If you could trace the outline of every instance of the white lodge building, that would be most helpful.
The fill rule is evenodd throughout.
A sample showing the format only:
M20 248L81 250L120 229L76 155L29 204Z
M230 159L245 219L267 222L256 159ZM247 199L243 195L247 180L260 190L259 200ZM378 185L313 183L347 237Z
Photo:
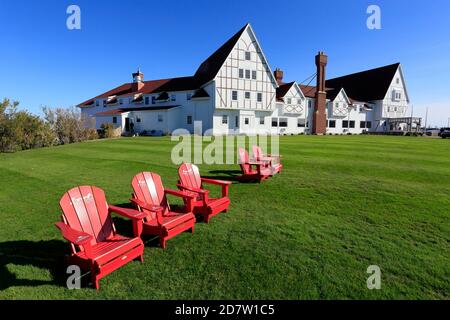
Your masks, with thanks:
M125 134L150 132L156 130L169 134L180 127L194 133L194 122L202 121L202 133L209 129L214 135L248 133L290 134L311 133L315 134L338 133L386 132L400 130L412 130L414 124L420 126L420 119L407 117L409 99L401 65L396 64L325 81L325 68L328 58L321 52L316 58L317 70L317 86L302 86L295 82L283 83L283 71L277 69L272 71L251 26L247 24L221 47L202 63L193 76L158 80L144 81L144 75L139 71L133 74L133 82L124 84L78 105L83 113L97 129L104 123L112 123Z

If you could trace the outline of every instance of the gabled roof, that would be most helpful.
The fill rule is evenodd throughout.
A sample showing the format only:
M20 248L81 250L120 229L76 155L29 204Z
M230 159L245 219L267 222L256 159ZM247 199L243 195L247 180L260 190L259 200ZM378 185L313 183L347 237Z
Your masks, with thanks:
M244 32L249 24L247 24L241 29L210 56L203 62L197 70L194 76L202 85L214 79L218 73L220 69L225 62L229 55Z
M145 94L159 93L164 92L183 91L194 90L198 89L215 78L239 40L246 30L249 30L255 39L258 50L261 54L264 62L270 70L268 62L261 48L254 32L250 24L247 24L235 34L217 50L202 63L193 76L146 81L140 90L133 91L133 83L127 83L122 85L77 105L81 107L93 105L94 100L106 98L111 96L124 97L130 97L134 94L140 93ZM270 74L271 77L276 86L276 81L271 71Z
M292 82L288 83L284 83L279 86L276 90L276 95L277 101L284 101L283 99L284 97L289 91L295 83L296 82Z
M352 74L337 78L331 79L326 81L326 87L337 89L344 88L348 96L352 99L360 101L368 101L383 100L386 96L388 90L397 71L400 66L400 63L390 65Z

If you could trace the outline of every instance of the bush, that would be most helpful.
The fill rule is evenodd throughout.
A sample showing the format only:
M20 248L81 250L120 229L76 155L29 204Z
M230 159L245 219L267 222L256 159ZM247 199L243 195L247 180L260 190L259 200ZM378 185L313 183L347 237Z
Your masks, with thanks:
M113 124L111 123L104 123L101 125L100 136L102 138L111 138L115 137L115 129Z
M55 136L49 125L45 123L42 119L37 116L33 115L26 111L17 111L18 102L5 99L0 104L0 152L12 152L34 148L51 146L55 144Z

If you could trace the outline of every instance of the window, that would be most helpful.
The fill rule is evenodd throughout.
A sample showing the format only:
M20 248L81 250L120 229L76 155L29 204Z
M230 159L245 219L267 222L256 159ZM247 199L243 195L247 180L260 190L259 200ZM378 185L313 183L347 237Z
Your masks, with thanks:
M306 122L306 127L309 128L309 121Z
M176 96L177 95L173 94L171 96L171 101L176 101Z
M348 128L349 126L349 121L347 120L343 120L343 128Z
M122 105L123 103L123 99L119 99L119 104Z
M303 119L299 118L298 121L297 127L298 126L300 128L304 128L306 124L306 123L305 119Z
M287 127L288 125L288 119L286 118L280 118L279 121L279 127Z
M239 128L239 116L235 116L235 127L238 128Z
M287 104L292 104L292 99L290 98L287 99Z
M236 91L232 91L232 100L236 101L237 99L238 101L238 92Z
M245 77L246 79L250 79L250 70L245 70Z
M336 128L336 120L329 120L328 123L328 127L331 128Z
M163 122L163 115L162 114L158 114L158 122Z
M272 118L272 127L278 127L278 118Z
M335 108L338 109L339 107L339 103L335 103Z
M300 105L302 104L302 100L301 99L297 99L297 104Z
M262 102L262 93L257 93L257 102Z
M245 92L245 99L250 99L251 97L251 96L250 92Z
M265 118L264 117L260 117L259 122L260 125L264 125L265 123Z
M252 79L255 80L256 80L257 76L257 75L256 71L252 71Z
M244 118L244 121L245 125L249 125L249 118L245 117L247 118Z
M251 60L251 52L247 51L245 53L245 60Z
M362 129L366 128L366 122L364 121L360 121L360 128Z
M228 116L227 115L223 115L222 118L222 124L228 124Z
M371 121L367 121L366 123L366 127L367 129L371 129L372 127L372 122Z
M186 120L188 125L191 125L192 123L192 116L190 115L188 115Z
M113 117L112 120L113 124L117 124L117 117Z
M149 97L145 97L145 104L148 105L149 103Z
M97 100L95 104L97 106L99 106L99 101Z
M140 117L136 117L136 122L139 123L141 122L141 118Z
M192 94L191 93L187 93L186 96L186 98L189 102L192 98Z
M152 104L155 104L156 102L156 97L154 96L152 96Z
M107 101L108 100L103 100L103 107L106 107Z
M239 69L239 78L244 78L244 69Z
M350 128L355 128L355 121L350 121Z
M308 100L308 108L312 108L312 101L310 100Z
M397 85L398 84L400 84L400 79L398 77L396 80Z

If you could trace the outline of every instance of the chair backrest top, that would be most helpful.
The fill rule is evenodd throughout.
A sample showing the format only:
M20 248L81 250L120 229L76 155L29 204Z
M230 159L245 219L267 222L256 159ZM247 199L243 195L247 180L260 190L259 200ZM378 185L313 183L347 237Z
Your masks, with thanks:
M184 163L179 167L178 171L180 182L183 185L188 187L197 188L201 188L202 184L201 182L201 178L198 167L195 165L188 163Z
M243 148L241 147L238 149L239 163L244 174L250 173L251 171L251 166L247 163L249 163L249 157L248 152Z
M253 145L252 148L253 156L255 160L259 161L262 157L262 151L260 147L256 145Z
M132 180L132 187L135 195L137 199L149 205L157 206L161 206L167 210L169 209L169 205L164 191L164 187L162 183L161 178L158 174L149 172L141 172L136 175Z
M63 220L72 228L79 231L84 232L93 236L91 243L92 245L104 241L114 235L114 226L108 210L108 206L104 191L98 187L92 186L79 186L67 191L60 200L60 206L63 212Z

